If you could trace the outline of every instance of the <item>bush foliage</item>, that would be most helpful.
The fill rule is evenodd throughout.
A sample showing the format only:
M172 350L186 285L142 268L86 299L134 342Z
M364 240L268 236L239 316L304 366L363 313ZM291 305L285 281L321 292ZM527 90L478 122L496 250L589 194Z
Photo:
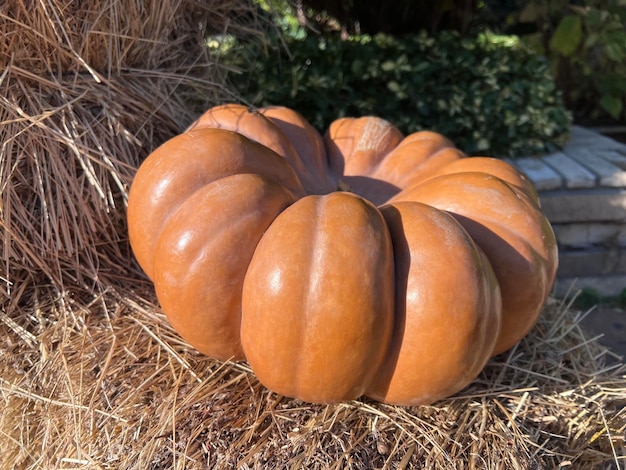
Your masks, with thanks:
M461 38L457 33L443 32L434 37L423 33L401 38L382 35L370 36L353 36L348 41L335 37L306 36L282 38L279 47L273 42L229 48L222 58L240 72L231 74L230 78L244 101L253 106L280 104L296 109L322 132L336 117L374 115L385 118L407 133L423 129L435 130L445 135L467 153L511 157L545 153L556 149L566 139L571 119L556 89L547 63L524 47L513 37L485 33L472 38Z
M523 38L536 47L538 52L547 56L551 63L559 86L563 90L565 98L580 120L602 119L605 114L617 121L626 119L626 2L622 0L605 1L593 0L585 0L581 6L562 0L553 3L546 0L536 1L526 5L519 15L518 21L537 25L537 31Z

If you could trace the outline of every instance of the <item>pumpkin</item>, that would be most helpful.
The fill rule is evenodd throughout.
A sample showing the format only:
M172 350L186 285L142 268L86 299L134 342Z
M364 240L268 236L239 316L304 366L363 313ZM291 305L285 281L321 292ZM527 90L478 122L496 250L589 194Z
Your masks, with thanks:
M538 195L526 177L506 162L486 157L467 157L437 132L421 131L404 137L391 123L377 117L343 118L333 122L323 137L299 114L283 106L255 110L231 103L211 108L184 132L161 145L140 166L131 187L128 205L129 239L137 261L154 284L159 303L175 330L198 351L221 360L247 360L261 383L280 394L320 403L342 402L364 395L383 402L404 405L427 404L454 394L472 382L491 357L513 347L534 325L553 284L558 261L554 234L539 205Z

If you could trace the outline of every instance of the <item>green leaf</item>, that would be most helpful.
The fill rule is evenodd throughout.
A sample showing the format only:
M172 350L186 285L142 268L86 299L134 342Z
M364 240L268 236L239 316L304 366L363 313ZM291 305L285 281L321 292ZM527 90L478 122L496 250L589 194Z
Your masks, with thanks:
M587 26L593 29L599 29L602 25L602 18L601 11L597 9L593 8L588 11L586 16L586 20Z
M592 32L587 37L584 44L585 49L589 49L596 45L600 39L600 35L598 33Z
M566 15L561 20L550 42L550 48L554 51L566 56L572 55L578 47L582 38L582 22L580 17L576 15Z
M604 46L604 50L608 57L615 62L621 63L624 58L624 52L618 43L609 43Z
M545 52L543 42L542 33L540 32L529 34L524 36L522 40L524 44L539 55L543 55Z
M490 145L488 140L484 138L480 138L476 143L476 149L480 151L484 151L488 149Z
M615 78L617 79L612 80L614 86L617 91L618 89L618 93L621 92L626 96L626 80L623 80L619 78Z
M613 117L617 119L621 115L623 108L623 103L619 96L609 94L605 94L600 101L600 105Z
M363 61L358 59L356 59L352 62L351 66L351 70L352 74L357 75L359 75L363 73L364 65Z
M384 71L388 72L396 68L396 64L395 62L391 60L387 60L381 64L381 69Z

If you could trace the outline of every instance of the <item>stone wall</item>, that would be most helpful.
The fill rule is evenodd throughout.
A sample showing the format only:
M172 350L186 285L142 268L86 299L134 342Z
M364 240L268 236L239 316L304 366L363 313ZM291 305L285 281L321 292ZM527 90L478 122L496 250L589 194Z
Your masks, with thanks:
M554 229L559 244L560 262L555 289L555 295L564 296L570 288L579 289L589 286L605 296L616 296L626 287L626 145L582 127L574 126L569 141L562 151L543 157L526 157L510 161L531 179L539 192L541 204Z

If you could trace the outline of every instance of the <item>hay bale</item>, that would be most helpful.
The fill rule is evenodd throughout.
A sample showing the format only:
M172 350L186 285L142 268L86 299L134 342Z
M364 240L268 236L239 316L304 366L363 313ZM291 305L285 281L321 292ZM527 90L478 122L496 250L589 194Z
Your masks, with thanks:
M2 365L0 372L0 396L4 407L0 415L0 455L20 468L202 469L207 468L357 468L442 468L605 468L612 463L618 468L626 458L626 369L604 348L586 336L578 324L583 315L551 300L534 331L514 349L491 360L476 382L457 395L430 406L405 408L359 400L339 405L314 405L279 396L263 388L244 364L220 363L202 356L180 340L153 303L151 288L146 282L133 294L111 291L91 299L90 305L63 296L44 306L33 300L12 325L0 322Z
M12 65L36 74L87 72L95 77L116 75L127 69L160 70L179 70L184 66L192 66L207 54L202 42L206 31L223 31L226 25L228 12L246 6L242 1L192 0L116 0L61 1L57 0L13 0L0 5L0 34L4 39L0 44L0 70Z
M2 224L0 231L2 239L3 279L8 294L29 275L38 283L52 282L59 286L77 284L93 288L101 276L106 276L131 257L123 247L125 220L125 200L128 187L137 166L154 144L173 134L190 117L182 104L168 98L171 92L165 82L149 88L139 77L110 79L104 84L95 83L90 76L80 75L73 77L71 83L55 82L31 74L23 69L7 67L0 83L0 141L4 142L0 150L0 175ZM167 105L159 107L154 100L159 98ZM118 268L113 275L126 271Z
M138 2L133 0L37 1L17 0L0 5L0 71L0 221L1 256L0 279L0 306L15 299L24 283L55 285L61 292L70 285L90 292L140 276L139 270L134 269L126 237L125 209L128 187L139 163L158 145L186 127L206 105L224 100L229 91L222 84L220 67L211 61L204 42L206 31L228 31L237 34L239 28L249 34L253 10L246 0L177 0ZM240 26L225 13L238 10L246 19Z

